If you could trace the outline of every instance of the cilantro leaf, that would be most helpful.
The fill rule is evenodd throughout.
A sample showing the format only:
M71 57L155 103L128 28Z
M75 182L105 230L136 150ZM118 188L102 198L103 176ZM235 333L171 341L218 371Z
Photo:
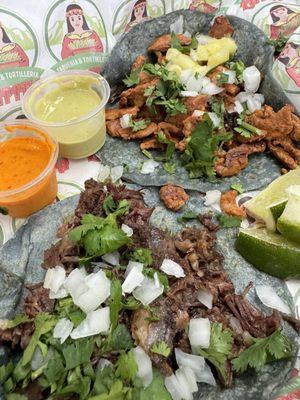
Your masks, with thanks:
M161 341L152 345L151 349L151 352L161 355L165 357L167 357L170 355L171 351L170 347L163 341Z
M216 216L219 222L220 227L224 228L228 228L239 227L241 224L241 218L234 216L229 216L224 214L220 214Z
M291 357L293 346L289 339L280 332L280 330L276 330L273 334L265 338L253 338L254 344L249 347L242 352L238 357L232 360L233 369L237 372L243 373L249 367L251 367L258 371L267 363L273 361Z
M110 316L111 328L113 331L116 327L118 323L119 313L121 311L122 307L122 288L121 283L118 278L113 278L111 281L111 291L109 303L110 311Z
M211 96L210 101L211 108L213 112L217 115L220 121L221 126L224 126L224 120L225 108L223 99L215 96Z
M244 193L244 189L242 184L236 183L231 185L231 189L235 190L239 193L241 194Z
M169 284L167 275L158 270L157 270L154 268L149 268L149 267L143 269L143 274L153 279L154 277L155 272L160 282L164 287L164 291L165 293L169 291Z
M18 314L11 320L0 320L1 329L10 329L27 322L31 321L31 319L25 314Z
M175 173L176 169L176 165L175 163L165 162L164 164L163 162L163 167L168 174L170 174L170 175Z
M215 154L221 143L230 139L232 135L227 133L223 134L217 133L213 133L213 125L211 120L206 114L203 120L197 124L192 134L187 141L187 146L182 158L182 163L189 173L190 178L197 178L203 176L207 176L210 180L214 180L215 175L214 165L216 157Z
M217 323L213 323L211 327L210 345L208 349L197 348L197 353L205 358L214 365L226 384L228 384L228 377L226 369L226 362L231 351L232 351L233 339L232 335L230 331L222 328L222 324Z
M142 152L148 159L153 159L153 157L150 151L149 151L145 149L143 149Z
M155 368L153 371L153 379L150 385L146 388L141 390L139 394L138 400L171 400L171 397L165 386L163 377Z
M156 139L159 143L165 144L167 145L165 153L165 155L161 157L157 157L157 160L160 161L169 161L172 157L175 151L175 143L172 141L166 138L166 135L161 131L160 130L157 134Z
M150 124L151 120L149 119L143 119L134 121L132 118L132 116L130 116L129 122L128 126L131 127L133 132L136 132L145 129Z
M109 341L109 347L110 349L115 351L126 350L130 350L133 346L133 341L131 335L124 324L118 324L110 336Z
M153 263L152 252L150 249L144 248L137 248L130 257L133 261L141 262L145 266L151 266Z
M191 211L188 211L186 212L179 217L177 218L177 222L182 223L186 221L192 220L196 219L198 215L195 213Z
M65 361L67 370L70 370L90 361L91 356L94 349L95 344L94 339L89 339L83 338L85 339L80 339L73 341L71 345L65 344L62 351Z
M137 364L135 360L134 354L131 350L126 353L122 351L116 363L116 376L121 378L122 380L129 381L133 381L136 376L137 370Z
M140 72L142 71L143 67L144 66L142 66L135 69L128 75L126 77L123 81L124 83L127 87L131 87L135 85L139 84L140 80Z
M237 61L232 61L225 64L225 66L236 72L236 77L239 83L242 83L243 81L243 72L245 68L243 61L239 60Z

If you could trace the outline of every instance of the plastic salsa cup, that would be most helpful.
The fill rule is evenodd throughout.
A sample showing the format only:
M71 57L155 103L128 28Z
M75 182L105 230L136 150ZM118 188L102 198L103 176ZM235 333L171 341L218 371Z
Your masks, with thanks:
M23 120L21 121L8 121L0 124L0 164L2 161L2 168L6 168L1 172L1 164L0 165L0 208L2 213L7 213L14 217L26 217L48 205L55 200L57 193L57 182L55 169L55 165L58 155L58 146L55 140L45 132L31 123ZM29 178L27 182L27 174Z
M53 74L34 83L28 90L23 99L23 111L27 118L41 127L45 129L58 141L60 155L67 158L78 159L86 157L95 153L104 145L106 137L105 112L105 108L110 94L110 87L106 80L101 76L93 72L77 70L75 71L66 71Z

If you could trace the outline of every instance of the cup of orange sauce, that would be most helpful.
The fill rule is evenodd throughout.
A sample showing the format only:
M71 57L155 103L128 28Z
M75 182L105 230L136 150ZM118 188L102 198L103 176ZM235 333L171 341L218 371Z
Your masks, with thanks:
M43 130L31 123L23 120L18 121L8 121L0 124L0 212L7 213L13 217L26 217L48 205L55 200L57 192L57 182L55 169L55 165L58 155L58 146L56 141Z

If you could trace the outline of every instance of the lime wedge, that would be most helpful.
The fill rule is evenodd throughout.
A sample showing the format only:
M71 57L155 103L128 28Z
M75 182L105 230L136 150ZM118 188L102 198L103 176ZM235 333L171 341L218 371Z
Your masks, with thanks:
M287 189L288 197L288 201L284 210L282 214L279 218L277 222L277 230L286 238L292 241L296 242L300 244L300 185L292 185Z
M279 234L277 233L270 232L263 228L259 229L240 229L238 237L236 241L236 247L238 251L244 258L247 261L253 265L258 269L273 276L283 279L294 277L300 277L300 245L289 241Z
M287 200L286 200L275 203L269 206L270 209L272 214L275 221L276 223L278 219L282 214L284 210L287 203Z
M296 185L300 184L300 166L296 169L291 171L286 174L281 176L275 180L264 190L252 199L245 203L245 207L250 215L259 220L265 223L268 230L275 232L276 230L276 223L270 208L270 206L274 205L287 200L287 195L285 191L288 187L292 185Z

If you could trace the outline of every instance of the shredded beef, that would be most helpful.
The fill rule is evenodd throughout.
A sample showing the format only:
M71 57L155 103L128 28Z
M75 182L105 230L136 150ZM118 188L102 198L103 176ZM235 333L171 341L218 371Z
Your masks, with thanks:
M231 216L235 216L243 218L246 217L246 213L243 207L238 206L236 202L236 199L239 193L235 190L230 190L221 194L220 205L222 211L226 214Z

